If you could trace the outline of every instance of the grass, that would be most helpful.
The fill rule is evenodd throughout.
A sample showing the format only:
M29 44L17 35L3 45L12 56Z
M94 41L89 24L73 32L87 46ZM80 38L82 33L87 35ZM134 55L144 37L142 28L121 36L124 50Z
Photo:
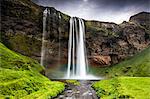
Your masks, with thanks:
M1 60L0 69L0 99L10 98L15 99L25 99L23 98L30 99L49 99L53 97L55 97L65 89L65 84L61 82L53 81L51 81L47 78L39 73L41 71L44 69L38 62L32 59L14 52L8 49L1 43L0 44L0 62Z
M109 78L112 77L121 76L125 76L140 77L150 77L150 47L149 47L140 53L131 58L124 61L118 64L114 65L110 67L100 68L93 69L93 72L96 72L97 74L101 74L101 76L105 76Z
M119 77L117 78L110 79L108 80L103 80L95 83L91 86L96 90L97 95L103 99L149 99L150 93L149 94L150 90L150 78L148 77Z
M96 91L98 96L102 98L100 99L150 99L149 97L150 95L150 74L150 47L149 47L140 53L120 63L110 67L100 68L95 68L98 70L93 70L98 73L96 74L100 74L103 76L110 79L100 81L95 83L92 85L93 87Z
M1 61L0 68L10 69L15 70L26 70L37 71L39 72L43 70L45 68L42 66L36 61L30 58L14 52L5 47L1 42L0 44L0 55Z
M76 86L79 86L80 84L80 82L76 80L66 80L67 85L68 84L72 84Z

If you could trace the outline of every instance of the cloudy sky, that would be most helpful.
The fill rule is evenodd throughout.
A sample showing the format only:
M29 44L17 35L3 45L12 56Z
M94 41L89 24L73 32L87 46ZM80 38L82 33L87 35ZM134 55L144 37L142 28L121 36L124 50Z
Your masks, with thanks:
M95 20L111 22L120 23L123 21L128 21L130 16L131 16L139 12L144 11L150 12L150 0L32 0L35 2L40 5L45 6L55 7L58 10L71 16L75 16L89 20Z

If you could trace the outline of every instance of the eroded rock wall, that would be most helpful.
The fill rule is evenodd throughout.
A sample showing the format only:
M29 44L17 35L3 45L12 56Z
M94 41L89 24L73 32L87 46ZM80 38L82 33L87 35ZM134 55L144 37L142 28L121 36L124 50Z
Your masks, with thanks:
M86 32L86 43L88 60L91 65L100 66L100 67L109 66L117 63L129 57L134 55L144 49L150 45L150 25L149 23L150 13L146 12L142 12L135 15L130 18L129 22L124 22L121 24L117 24L108 22L92 21L85 20ZM30 57L40 60L41 54L42 39L43 19L43 11L47 8L38 5L34 3L30 0L1 0L1 31L2 37L1 35L1 40L6 46L15 51ZM68 45L69 33L69 22L70 16L64 14L52 7L47 7L52 13L48 16L46 28L47 33L45 41L46 51L46 59L47 63L51 65L56 63L61 60L65 65L67 62Z

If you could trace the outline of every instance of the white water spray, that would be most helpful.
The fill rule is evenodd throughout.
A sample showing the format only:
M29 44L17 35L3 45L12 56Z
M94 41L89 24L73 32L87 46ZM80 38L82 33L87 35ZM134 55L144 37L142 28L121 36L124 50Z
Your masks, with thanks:
M41 59L40 63L43 67L44 66L44 62L45 52L45 44L44 46L45 42L46 30L46 22L48 14L50 14L50 11L46 8L43 13L43 29L42 42L41 55Z
M88 74L88 65L86 52L85 41L85 30L84 21L82 19L78 18L76 18L72 17L70 20L70 27L68 49L68 60L67 75L67 79L100 79L96 77Z
M85 33L84 29L85 31L83 20L81 19L79 19L79 34L78 41L79 39L77 46L77 64L76 62L77 68L77 76L85 77L86 75L86 71L87 73L86 67L88 66L85 59L86 59L85 56L85 46L84 39Z

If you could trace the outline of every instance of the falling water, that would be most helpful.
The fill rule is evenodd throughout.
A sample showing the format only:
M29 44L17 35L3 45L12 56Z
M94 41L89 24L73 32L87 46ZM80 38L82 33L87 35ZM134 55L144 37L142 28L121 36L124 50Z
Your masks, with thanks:
M77 47L77 76L85 77L86 76L86 72L87 70L86 69L87 65L85 55L85 46L84 39L85 33L84 29L85 31L84 24L84 23L82 19L79 19L79 38L78 36L79 39L77 40L80 40L76 42L78 42Z
M42 66L44 65L44 61L45 51L45 46L44 45L46 33L46 22L48 14L50 13L47 8L46 8L43 13L43 29L42 42L41 55L41 61L40 62Z
M88 74L88 65L86 52L85 43L85 30L84 21L82 19L73 17L70 20L70 27L68 47L68 60L67 75L67 79L95 79L97 78L93 76Z
M70 20L70 28L69 43L68 50L69 48L68 55L68 65L67 74L67 78L76 77L85 77L87 72L87 69L86 71L88 64L87 66L85 55L86 57L85 52L85 45L84 40L85 32L84 23L82 19L78 19L78 21L77 18L73 18L73 16ZM79 24L79 25L78 24L77 26L77 21ZM78 30L78 26L79 26L79 28Z
M67 72L67 76L65 76L65 78L70 79L99 79L96 77L88 74L88 65L86 52L85 43L85 30L84 21L82 19L73 17L70 20L70 30L69 34L68 51L68 63ZM44 67L45 49L46 49L45 46L45 42L47 30L46 29L47 17L49 16L50 12L50 10L46 8L43 13L43 28L42 43L41 60L41 65L43 65ZM60 49L59 48L59 51L60 53ZM58 46L60 47L60 45Z

